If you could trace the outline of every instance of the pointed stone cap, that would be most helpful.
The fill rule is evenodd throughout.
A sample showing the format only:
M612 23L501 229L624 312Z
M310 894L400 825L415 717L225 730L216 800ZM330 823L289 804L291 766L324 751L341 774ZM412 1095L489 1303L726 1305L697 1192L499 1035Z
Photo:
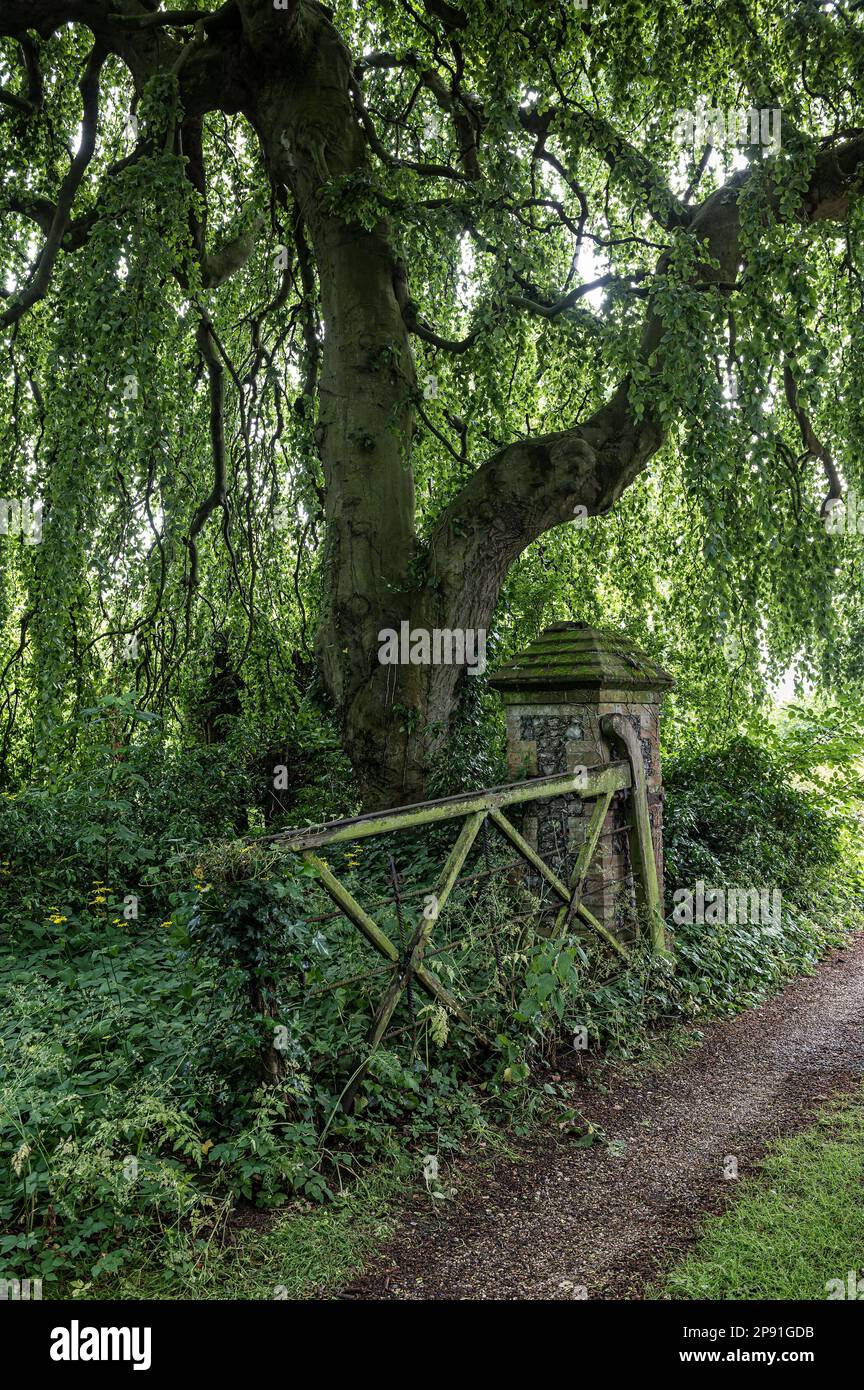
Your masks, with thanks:
M674 687L674 679L623 635L596 629L583 622L563 621L550 625L527 648L497 670L489 679L489 684L501 692L506 701L517 696L536 703L544 693L558 692L551 697L554 703L562 702L562 692L584 691L588 699L598 699L596 692L603 691L606 698L643 699L652 693L657 701L664 690Z

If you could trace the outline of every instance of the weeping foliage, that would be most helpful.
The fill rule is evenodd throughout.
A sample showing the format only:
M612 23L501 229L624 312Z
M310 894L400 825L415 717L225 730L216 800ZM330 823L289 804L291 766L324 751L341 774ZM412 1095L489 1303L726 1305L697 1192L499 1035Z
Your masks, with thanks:
M801 223L797 213L819 154L859 134L864 16L854 7L733 1L717 12L679 0L568 3L468 0L460 7L393 0L337 1L332 21L355 57L357 119L369 141L369 159L356 173L331 179L326 196L345 221L387 226L403 270L418 387L405 385L417 413L411 449L420 544L483 459L513 441L586 419L626 377L634 411L660 410L665 445L605 517L581 517L532 543L512 568L499 598L492 645L502 657L552 618L570 615L629 631L676 672L675 737L686 742L707 724L731 730L755 716L768 687L787 671L843 694L860 679L860 543L856 529L829 535L820 511L830 484L814 438L848 490L862 496L862 210L857 181L846 220ZM201 736L215 672L230 672L237 706L257 728L281 731L315 690L312 646L320 594L325 481L316 452L319 362L328 326L321 321L316 266L292 193L273 177L250 122L230 102L188 120L182 82L168 64L139 89L127 64L112 52L102 66L95 144L45 296L6 329L0 385L0 497L43 501L42 538L0 535L0 778L10 785L77 751L82 709L131 691L137 708L160 715L167 736ZM11 303L27 284L82 127L80 80L93 35L75 23L28 39L40 72L41 99L26 110L21 34L0 37L0 80L14 99L0 107L2 288ZM673 131L700 96L724 112L754 106L782 110L782 150L771 160L762 147L680 148ZM706 284L706 257L693 228L672 214L744 176L738 278ZM212 376L200 341L208 324L223 396L224 471L213 465ZM646 361L640 345L649 295L663 334Z

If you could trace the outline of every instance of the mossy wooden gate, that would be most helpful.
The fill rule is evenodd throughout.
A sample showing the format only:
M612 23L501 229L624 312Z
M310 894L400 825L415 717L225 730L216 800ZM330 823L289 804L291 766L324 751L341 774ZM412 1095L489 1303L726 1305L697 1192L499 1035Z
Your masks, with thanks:
M488 1048L491 1042L424 961L437 919L457 881L477 835L487 822L494 826L560 900L551 936L565 935L576 917L598 934L626 962L629 950L601 923L582 900L586 880L612 799L618 792L628 792L632 798L631 855L638 900L648 921L652 950L665 953L666 944L651 834L641 750L625 719L610 715L606 735L626 751L626 758L569 774L541 777L316 826L267 838L302 857L335 905L394 968L375 1012L366 1055L359 1063L344 1094L343 1105L349 1110L368 1064L386 1032L401 997L413 980L473 1034L480 1048ZM461 828L430 895L435 912L422 915L404 951L400 950L316 851L324 848L422 826L460 820ZM504 808L575 793L596 804L567 883L545 862L504 814Z

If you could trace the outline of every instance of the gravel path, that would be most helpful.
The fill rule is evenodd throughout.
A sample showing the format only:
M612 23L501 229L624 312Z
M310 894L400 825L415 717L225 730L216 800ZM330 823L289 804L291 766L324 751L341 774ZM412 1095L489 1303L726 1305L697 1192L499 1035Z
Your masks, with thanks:
M848 947L831 953L812 977L798 979L772 1001L737 1018L709 1025L701 1044L662 1071L627 1079L626 1070L591 1067L573 1078L573 1105L604 1132L607 1143L579 1149L544 1133L525 1146L519 1161L470 1157L448 1176L458 1189L455 1199L432 1206L426 1197L413 1199L400 1230L359 1281L342 1291L342 1298L377 1300L469 1299L473 1300L634 1299L691 1244L706 1213L719 1210L734 1195L735 1183L723 1177L728 1157L736 1159L739 1177L753 1171L769 1142L800 1127L831 1093L853 1088L864 1072L864 933ZM607 1094L588 1083L602 1074Z

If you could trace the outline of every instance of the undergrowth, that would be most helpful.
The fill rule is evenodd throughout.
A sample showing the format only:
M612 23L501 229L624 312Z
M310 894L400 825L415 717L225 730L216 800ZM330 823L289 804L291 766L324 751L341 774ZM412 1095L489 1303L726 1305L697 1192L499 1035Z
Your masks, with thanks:
M825 813L765 752L745 742L667 773L667 895L698 880L782 887L782 919L762 926L678 925L674 964L637 950L625 969L597 942L579 935L551 943L537 929L549 912L492 846L492 877L461 886L435 926L430 966L494 1043L484 1060L466 1029L417 988L401 1002L383 1045L370 1060L352 1115L339 1104L365 1048L371 1011L387 984L387 969L293 859L260 842L248 847L232 840L246 791L241 774L214 750L158 756L146 747L0 800L0 1003L0 1146L0 1277L42 1277L47 1291L134 1280L134 1270L197 1259L212 1269L236 1227L238 1205L275 1208L340 1203L363 1174L412 1154L411 1171L419 1175L424 1154L446 1159L469 1136L530 1127L539 1111L561 1103L553 1087L535 1084L559 1049L582 1037L593 1051L637 1057L662 1030L751 1006L815 963L827 946L861 923L861 885L841 817ZM411 934L447 839L446 831L400 842L397 859L406 902L401 941ZM330 856L334 868L366 905L388 895L386 849L369 842ZM382 927L399 943L400 923L392 906L375 910ZM466 873L486 867L480 843Z

